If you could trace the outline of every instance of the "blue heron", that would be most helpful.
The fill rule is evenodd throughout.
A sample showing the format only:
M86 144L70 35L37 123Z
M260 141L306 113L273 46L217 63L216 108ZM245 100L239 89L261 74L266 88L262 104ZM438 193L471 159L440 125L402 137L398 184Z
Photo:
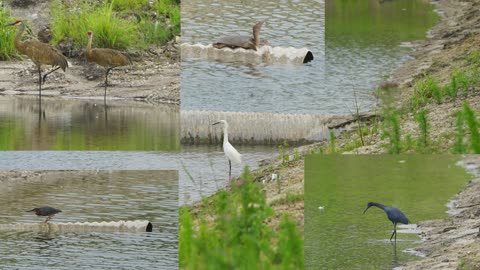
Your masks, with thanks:
M60 210L52 207L46 206L43 207L35 208L31 210L30 210L26 212L36 212L34 213L38 216L47 216L47 219L43 222L46 223L56 214L63 211Z
M399 209L391 207L388 207L384 205L378 203L372 202L368 202L367 206L363 213L364 214L371 206L375 206L385 211L389 220L393 223L394 227L394 230L390 238L390 242L392 239L394 235L395 237L395 243L396 241L396 226L399 222L403 224L409 224L409 220L408 219Z

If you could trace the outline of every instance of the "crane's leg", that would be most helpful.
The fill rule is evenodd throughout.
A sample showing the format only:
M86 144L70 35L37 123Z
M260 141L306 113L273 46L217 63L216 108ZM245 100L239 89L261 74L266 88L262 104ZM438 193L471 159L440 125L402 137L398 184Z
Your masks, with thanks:
M53 72L59 69L60 68L59 66L51 70L45 74L44 73L43 78L42 80L44 84L47 76L48 75Z
M36 67L38 68L39 80L39 96L41 99L41 90L42 78L41 73L40 66Z
M106 94L108 82L108 75L112 68L107 68L105 80L105 89L104 96L104 100L106 100Z
M229 182L231 179L231 162L229 158Z

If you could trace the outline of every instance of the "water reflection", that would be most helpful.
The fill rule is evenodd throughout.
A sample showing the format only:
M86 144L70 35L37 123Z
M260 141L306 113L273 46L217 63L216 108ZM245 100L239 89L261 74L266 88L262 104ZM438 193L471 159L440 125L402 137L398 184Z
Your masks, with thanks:
M170 151L179 149L179 112L177 106L163 105L151 105L137 102L121 101L112 101L107 104L102 101L56 98L18 97L5 97L0 97L0 133L4 139L0 143L0 150L149 150L157 150Z

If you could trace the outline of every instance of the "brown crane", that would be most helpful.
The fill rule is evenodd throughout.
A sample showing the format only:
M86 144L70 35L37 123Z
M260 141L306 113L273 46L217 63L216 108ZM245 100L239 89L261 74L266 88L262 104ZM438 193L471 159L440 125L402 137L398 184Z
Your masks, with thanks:
M88 42L86 50L86 57L89 62L93 62L97 64L106 68L105 81L105 87L104 100L106 100L106 93L108 82L108 74L112 69L120 66L124 66L131 63L129 57L119 51L107 48L91 48L93 36L93 32L89 30L88 35Z
M17 32L15 37L14 44L17 50L23 54L27 55L35 64L37 66L39 77L39 95L41 98L41 85L45 82L47 75L61 68L64 72L68 66L67 60L63 54L53 46L49 44L34 40L29 40L22 42L21 39L23 33L25 29L25 25L20 19L15 22L8 25L11 26L21 26ZM50 65L54 68L43 75L43 81L42 78L41 69L41 65Z

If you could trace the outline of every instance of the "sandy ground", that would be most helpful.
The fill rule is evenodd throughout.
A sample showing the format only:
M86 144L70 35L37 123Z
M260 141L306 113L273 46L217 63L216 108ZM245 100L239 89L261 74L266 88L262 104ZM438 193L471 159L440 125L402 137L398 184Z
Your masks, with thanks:
M148 101L154 103L180 103L180 53L176 44L172 43L165 46L153 46L148 49L135 51L131 50L126 52L132 57L132 65L113 69L109 76L109 85L107 91L107 98L121 98ZM103 97L104 87L105 69L92 63L88 63L83 55L76 58L68 58L70 66L65 72L58 70L48 76L46 81L42 88L42 95L49 96L68 96L93 98L98 97ZM25 56L25 60L21 61L0 62L0 94L9 95L38 95L38 75L35 64ZM33 1L24 1L16 0L19 4L12 8L12 16L30 21L34 27L33 32L35 33L47 25L49 16L48 1L38 1L33 4L28 4ZM50 67L44 66L44 71L48 71Z
M132 66L123 67L114 69L109 76L109 85L107 89L107 98L120 98L146 100L161 103L180 103L179 84L180 64L170 60L166 57L158 56L152 60L141 60L141 62L134 62ZM63 96L86 97L103 97L104 91L104 68L81 61L69 59L72 64L65 73L61 71L56 71L48 76L46 81L42 88L42 96ZM7 95L38 95L38 75L35 65L29 60L10 62L0 62L0 93Z

